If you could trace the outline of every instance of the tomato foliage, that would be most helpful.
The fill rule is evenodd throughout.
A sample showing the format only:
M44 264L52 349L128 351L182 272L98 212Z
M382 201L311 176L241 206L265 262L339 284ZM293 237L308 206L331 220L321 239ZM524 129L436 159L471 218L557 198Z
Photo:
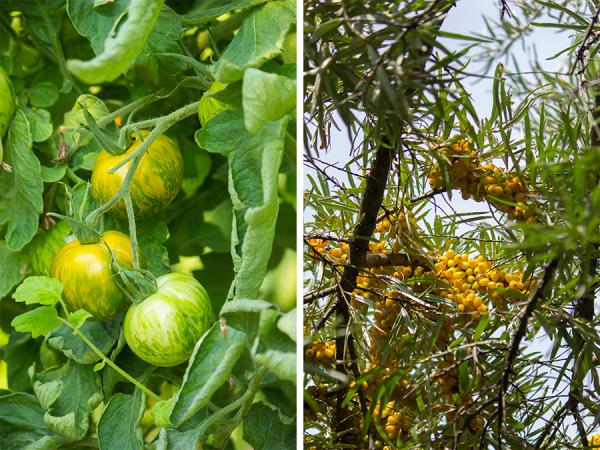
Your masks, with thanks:
M52 1L7 0L0 3L0 322L0 426L3 448L101 448L106 449L295 448L295 110L296 72L293 42L295 38L295 4L292 0L179 2L166 0Z

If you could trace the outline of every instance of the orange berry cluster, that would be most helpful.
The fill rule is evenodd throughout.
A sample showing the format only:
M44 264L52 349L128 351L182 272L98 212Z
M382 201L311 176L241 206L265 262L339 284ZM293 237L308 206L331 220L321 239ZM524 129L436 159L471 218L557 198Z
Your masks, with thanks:
M472 190L476 191L477 178L474 178L474 174L479 166L479 162L476 151L472 149L467 140L461 140L456 143L452 144L443 150L450 163L448 167L448 174L452 187L458 188L459 183L465 183L468 185L474 185ZM430 170L428 175L430 186L434 189L438 189L444 186L444 183L441 170L436 164Z
M441 295L456 303L458 312L465 312L474 313L475 318L478 314L487 312L489 308L485 304L483 300L478 294L478 276L485 273L489 270L490 264L480 256L476 259L470 259L468 254L462 254L458 255L452 250L448 250L445 254L438 257L435 267L437 277L446 282L449 286L441 291Z
M373 414L374 417L379 417L382 423L385 432L390 440L395 440L398 436L399 433L407 434L410 430L414 422L414 418L408 415L403 407L399 406L395 400L387 402L382 409L380 403L375 406Z
M335 362L335 357L336 345L334 340L328 340L326 341L317 341L313 343L308 345L305 351L305 360L308 361L326 366L332 366Z
M479 314L487 312L488 308L481 296L486 292L490 300L501 305L503 300L512 299L509 293L501 293L499 289L509 289L517 291L524 295L529 295L530 287L535 280L533 278L525 279L522 271L510 272L498 267L492 267L492 263L481 256L470 258L468 254L457 254L452 250L448 250L445 254L438 256L435 268L437 277L447 282L449 286L441 291L441 295L456 303L458 311L472 313L475 319Z
M485 198L498 209L508 214L510 219L531 223L535 223L536 219L531 209L532 203L527 201L533 196L533 191L528 190L526 180L521 179L515 171L506 173L504 169L489 163L484 165L480 163L476 153L465 139L446 147L444 151L449 160L448 172L451 188L461 190L462 197L466 200L470 198L480 202ZM428 176L431 189L438 189L443 187L444 183L440 166L435 165L430 168ZM502 202L508 202L516 205L509 205Z
M328 246L328 241L323 239L318 239L314 238L316 239L309 239L308 244L309 242L309 255L314 256L318 254L325 254L327 250L326 251L327 244Z

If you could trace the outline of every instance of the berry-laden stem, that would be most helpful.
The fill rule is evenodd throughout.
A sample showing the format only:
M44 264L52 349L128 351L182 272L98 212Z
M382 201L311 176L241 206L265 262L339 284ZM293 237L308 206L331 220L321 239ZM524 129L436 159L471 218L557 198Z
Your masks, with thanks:
M108 201L90 213L86 219L87 224L94 223L99 216L105 213L125 197L125 193L128 192L135 172L144 154L155 140L174 124L197 112L199 101L187 105L165 116L131 125L128 127L140 127L140 123L148 127L156 123L155 127L137 149L109 171L113 173L131 160L131 164L123 182L115 195Z
M138 247L136 226L135 219L135 215L131 199L130 192L126 191L124 199L128 220L129 233L132 251L133 266L136 271L140 268Z

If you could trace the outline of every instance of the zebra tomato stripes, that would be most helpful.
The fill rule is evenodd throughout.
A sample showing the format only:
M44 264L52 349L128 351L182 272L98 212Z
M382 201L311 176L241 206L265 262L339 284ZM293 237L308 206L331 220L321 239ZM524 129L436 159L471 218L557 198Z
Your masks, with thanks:
M213 320L213 312L209 297L202 285L191 275L176 273L170 273L157 278L157 292L151 295L140 303L132 305L127 312L125 319L124 328L126 342L134 353L143 360L157 366L173 366L183 363L191 356L194 346L198 340L209 328Z

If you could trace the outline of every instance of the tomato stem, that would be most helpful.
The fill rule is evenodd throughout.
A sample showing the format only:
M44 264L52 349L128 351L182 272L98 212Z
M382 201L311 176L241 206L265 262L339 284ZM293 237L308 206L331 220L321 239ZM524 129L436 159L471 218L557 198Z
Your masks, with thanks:
M242 418L247 414L256 394L260 389L263 378L268 373L268 369L264 367L260 367L251 380L245 393L240 396L239 398L223 408L214 413L209 418L205 419L198 429L198 434L202 435L204 433L215 423L226 417L232 412L241 408L241 409L236 418L241 422Z
M155 101L159 98L156 94L151 94L146 96L127 104L124 106L108 114L103 116L97 120L97 123L100 128L102 128L113 122L114 118L121 116L123 117L139 108Z
M156 400L161 400L159 396L154 393L149 389L118 366L99 349L77 328L76 328L67 320L60 318L62 322L72 329L73 334L79 336L102 360L106 364L145 393L152 398ZM67 317L71 315L62 297L59 301Z
M154 393L144 385L130 375L118 366L110 359L103 354L101 350L96 347L80 330L73 328L73 333L78 336L108 365L114 370L145 393L152 398L156 400L160 400L160 397Z
M130 193L128 190L125 194L124 199L128 219L129 233L131 243L133 264L134 269L136 270L140 269L137 237L135 218L135 215L131 198Z
M105 213L125 197L125 193L128 192L135 172L144 154L155 140L169 129L172 125L197 112L199 101L187 105L163 117L129 125L122 128L128 132L131 127L142 128L141 124L145 126L149 126L156 123L155 127L137 149L109 171L112 173L131 160L131 164L123 182L115 195L108 201L89 214L86 219L86 224L93 224L99 216Z

